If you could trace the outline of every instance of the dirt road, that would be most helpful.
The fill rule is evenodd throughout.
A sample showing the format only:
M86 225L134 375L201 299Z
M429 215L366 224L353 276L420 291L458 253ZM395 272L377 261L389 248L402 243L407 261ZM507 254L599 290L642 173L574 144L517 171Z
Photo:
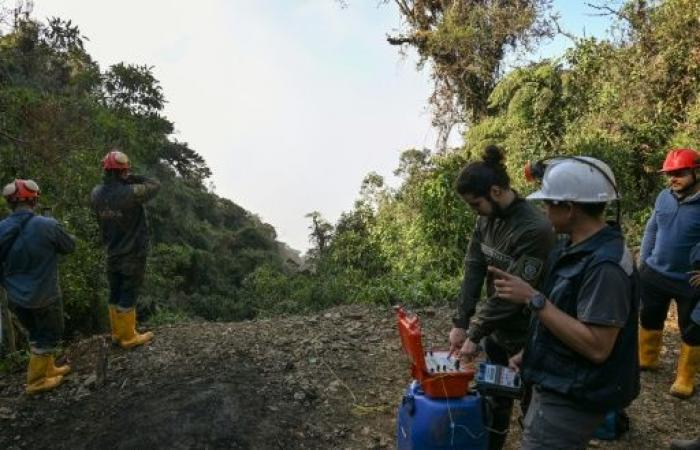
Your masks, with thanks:
M392 310L354 304L311 315L236 323L189 323L158 328L152 345L129 352L110 348L105 382L101 386L96 377L100 336L74 343L67 352L74 370L60 389L31 398L23 394L24 372L4 376L0 382L0 449L68 448L73 449L350 449L394 448L395 410L410 379L408 363L400 348ZM698 396L684 402L667 395L673 376L678 337L674 327L669 325L661 372L643 375L643 394L630 409L633 429L620 443L592 443L597 447L621 449L666 449L671 437L700 433L700 402ZM449 309L422 310L425 344L443 347L449 328ZM514 422L508 448L517 448L518 427Z

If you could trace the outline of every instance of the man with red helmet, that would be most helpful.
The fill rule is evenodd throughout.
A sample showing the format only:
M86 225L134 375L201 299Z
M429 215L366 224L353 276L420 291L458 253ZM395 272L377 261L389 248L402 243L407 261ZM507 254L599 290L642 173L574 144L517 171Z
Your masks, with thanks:
M157 194L160 188L159 181L130 174L130 161L126 154L117 150L111 150L102 161L104 176L103 183L93 189L91 197L92 208L97 216L104 244L107 248L107 272L110 292L109 297L109 311L113 342L127 349L147 343L154 337L152 331L140 335L136 330L136 315L135 306L144 277L148 244L146 215L143 205Z
M653 369L658 368L663 329L671 299L675 300L678 312L678 322L682 340L675 382L671 388L671 394L680 398L688 398L694 393L694 379L700 365L700 332L691 324L691 315L700 297L700 183L698 183L696 170L700 167L700 156L694 149L672 149L668 154L661 170L667 178L669 188L663 190L657 198L653 212L646 226L641 249L641 305L639 339L639 356L641 369Z
M71 370L67 365L55 367L54 353L63 333L63 309L60 289L58 283L58 254L71 253L75 249L74 239L63 230L55 219L34 215L39 195L39 186L32 180L17 179L3 188L3 196L12 210L12 214L0 222L0 281L7 293L11 310L28 331L31 353L28 367L26 393L33 394L52 389L60 384L64 375Z

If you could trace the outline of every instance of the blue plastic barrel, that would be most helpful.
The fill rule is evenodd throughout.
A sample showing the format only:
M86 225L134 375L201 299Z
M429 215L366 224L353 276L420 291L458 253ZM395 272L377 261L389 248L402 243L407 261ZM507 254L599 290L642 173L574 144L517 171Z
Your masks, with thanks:
M481 398L476 392L459 398L432 398L425 396L417 381L413 381L406 391L398 410L397 429L397 449L402 450L440 450L444 449L477 450L486 449L488 444L488 434L485 428Z

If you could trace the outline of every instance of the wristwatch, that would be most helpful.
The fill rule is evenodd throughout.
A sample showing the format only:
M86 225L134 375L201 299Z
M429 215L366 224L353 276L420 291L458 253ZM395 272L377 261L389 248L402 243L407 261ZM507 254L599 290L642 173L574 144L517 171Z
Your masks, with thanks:
M527 305L531 312L536 312L541 310L545 307L547 299L541 292L536 292L529 300Z

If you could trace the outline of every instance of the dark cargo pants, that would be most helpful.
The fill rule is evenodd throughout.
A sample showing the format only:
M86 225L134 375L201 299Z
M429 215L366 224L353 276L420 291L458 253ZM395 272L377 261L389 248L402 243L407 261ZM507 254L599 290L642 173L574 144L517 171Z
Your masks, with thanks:
M130 258L109 263L107 270L107 276L109 284L109 304L117 306L121 310L125 311L135 307L144 281L146 265L145 258Z
M45 307L35 308L26 308L9 301L9 307L29 334L29 343L32 352L38 354L52 353L59 344L62 338L64 330L64 321L62 299L58 300Z
M582 450L587 448L589 441L605 416L605 412L593 412L581 409L581 405L562 395L534 387L532 397L524 422L524 428L521 446L521 450Z
M489 435L489 450L499 450L503 448L508 434L514 401L511 397L491 396L486 397L491 407L491 419ZM486 354L488 362L504 366L508 366L508 362L510 356L507 350L490 337L483 339L484 350ZM524 413L528 408L529 393L527 393L521 401L521 409Z
M676 302L678 314L678 324L682 339L687 344L693 346L700 345L700 329L690 321L692 311L698 303L700 296L700 290L693 288L687 281L675 280L664 276L643 264L640 270L641 290L641 299L640 322L642 327L648 330L662 330L665 322L672 298Z

